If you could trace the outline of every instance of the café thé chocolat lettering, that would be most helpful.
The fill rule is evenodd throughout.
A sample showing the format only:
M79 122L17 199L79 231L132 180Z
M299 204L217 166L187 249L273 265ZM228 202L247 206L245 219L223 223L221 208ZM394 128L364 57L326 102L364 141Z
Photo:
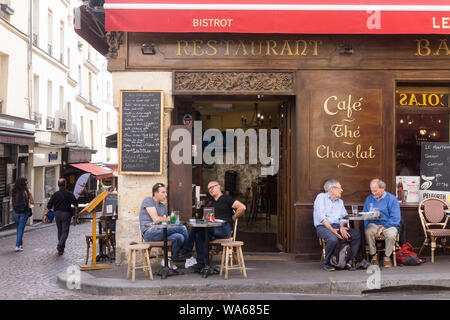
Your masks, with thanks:
M375 148L371 145L365 148L358 141L361 137L361 132L360 127L356 122L356 114L363 110L364 97L359 97L355 101L350 93L345 99L339 98L335 95L327 97L323 104L323 110L327 116L336 117L340 123L335 123L330 126L330 130L335 138L339 139L345 149L337 150L328 145L322 144L317 146L316 151L317 158L322 159L337 159L340 161L337 166L338 168L342 167L355 168L359 166L359 161L365 159L375 159Z

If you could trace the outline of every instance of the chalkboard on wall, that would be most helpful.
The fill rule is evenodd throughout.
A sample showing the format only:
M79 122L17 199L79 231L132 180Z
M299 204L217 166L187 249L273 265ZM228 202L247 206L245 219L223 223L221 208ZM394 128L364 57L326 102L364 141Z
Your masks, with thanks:
M446 191L450 191L450 143L422 143L421 152L421 170L420 168L421 176L421 190Z
M124 174L162 174L162 143L163 113L163 91L133 91L123 90L121 93L121 101L119 113L120 118L119 139L119 173Z

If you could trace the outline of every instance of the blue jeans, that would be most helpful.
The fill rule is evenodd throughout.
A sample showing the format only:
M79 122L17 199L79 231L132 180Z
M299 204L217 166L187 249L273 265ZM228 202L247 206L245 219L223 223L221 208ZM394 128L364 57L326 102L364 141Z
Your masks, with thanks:
M325 254L325 258L322 264L328 264L330 258L333 253L336 246L339 240L334 234L323 225L319 225L317 228L317 236L322 239L326 240ZM354 229L349 229L348 232L350 235L351 259L355 261L359 250L361 239L360 232ZM331 224L332 227L339 230L340 224Z
M172 242L172 256L178 253L178 251L182 248L184 244L188 239L188 235L187 230L185 226L179 226L177 227L167 228L167 239ZM164 240L163 235L164 229L159 229L148 228L143 235L145 241L160 241Z
M23 245L23 236L26 223L28 219L29 214L28 212L24 213L17 213L13 210L13 219L16 225L17 230L16 247Z
M190 233L189 239L185 244L184 248L192 251L195 240L196 244L197 258L197 263L202 264L206 264L206 259L208 252L205 252L205 228L199 227L193 227ZM230 237L232 228L230 224L226 222L226 224L220 227L208 228L208 232L209 240L222 239Z

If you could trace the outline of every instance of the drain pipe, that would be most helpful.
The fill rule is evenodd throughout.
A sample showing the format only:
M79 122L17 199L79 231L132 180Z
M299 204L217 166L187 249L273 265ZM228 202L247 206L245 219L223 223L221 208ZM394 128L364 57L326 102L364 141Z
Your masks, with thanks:
M33 121L32 106L32 57L33 35L33 0L29 0L29 24L28 29L29 35L27 60L28 68L27 83L28 81L28 103L29 119Z

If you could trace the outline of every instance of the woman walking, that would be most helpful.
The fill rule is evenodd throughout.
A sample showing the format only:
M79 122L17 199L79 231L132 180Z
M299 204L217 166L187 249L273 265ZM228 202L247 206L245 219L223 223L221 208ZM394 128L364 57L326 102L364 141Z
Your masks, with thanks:
M32 198L31 192L27 187L27 180L22 177L17 179L16 183L15 183L10 196L10 205L13 209L13 218L16 225L17 230L17 234L15 251L23 251L23 235L26 223L30 214L30 210L29 205L34 203L33 196Z

